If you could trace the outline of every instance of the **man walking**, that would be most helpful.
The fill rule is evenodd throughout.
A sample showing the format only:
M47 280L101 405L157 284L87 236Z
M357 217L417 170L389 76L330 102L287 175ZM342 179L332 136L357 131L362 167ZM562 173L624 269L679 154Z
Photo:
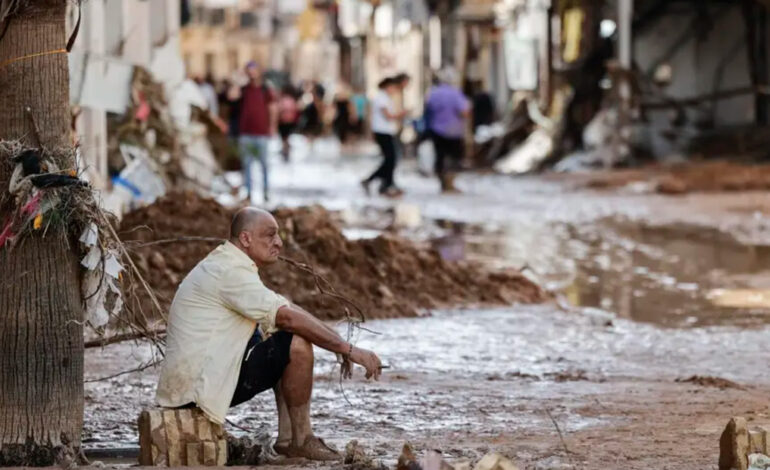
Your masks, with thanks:
M247 64L246 70L249 80L248 84L241 89L240 103L239 136L239 148L242 164L244 181L248 194L248 202L252 201L253 184L251 176L253 161L258 160L261 166L263 179L263 196L266 203L269 199L269 165L267 151L267 147L270 136L276 134L277 124L277 105L271 92L263 80L262 72L258 64L253 61Z
M313 344L343 357L343 376L351 377L351 362L366 368L366 377L378 379L382 368L378 355L347 342L329 326L266 287L261 281L258 270L277 261L282 245L278 224L269 212L247 206L233 217L228 240L214 250L193 269L180 285L172 303L168 321L166 353L157 390L156 400L160 406L172 408L197 406L212 421L223 425L228 408L240 404L269 389L274 389L278 414L278 438L274 446L276 452L292 457L302 457L314 460L337 460L341 456L313 434L310 419L310 402L313 383Z

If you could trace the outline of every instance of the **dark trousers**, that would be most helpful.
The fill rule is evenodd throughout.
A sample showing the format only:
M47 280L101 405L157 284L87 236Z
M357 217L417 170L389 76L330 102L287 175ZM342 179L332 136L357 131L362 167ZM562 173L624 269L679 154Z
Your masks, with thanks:
M446 171L458 171L464 154L464 140L461 138L446 138L432 131L431 136L435 150L435 173L440 177L444 175ZM448 156L450 161L446 162Z
M366 180L370 182L376 179L381 179L380 192L383 192L394 186L394 174L396 166L396 150L394 136L387 134L374 133L374 137L376 142L380 148L384 158L382 163L378 169Z

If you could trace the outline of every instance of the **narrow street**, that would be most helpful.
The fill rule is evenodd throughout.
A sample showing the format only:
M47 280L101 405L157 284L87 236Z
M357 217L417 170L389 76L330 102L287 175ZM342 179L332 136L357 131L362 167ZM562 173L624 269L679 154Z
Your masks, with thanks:
M738 414L759 422L770 421L767 399L770 383L762 368L770 309L760 303L740 310L715 299L747 300L724 294L770 287L766 267L770 197L759 193L701 194L679 197L577 189L575 179L548 176L517 178L466 173L457 182L462 194L439 197L436 182L417 176L411 161L404 164L397 180L407 194L399 201L365 197L357 183L376 163L374 156L336 157L330 153L296 158L288 165L273 161L274 206L320 204L341 212L349 237L372 237L384 229L381 216L397 204L418 206L423 223L399 232L417 240L460 238L465 256L495 266L530 266L530 274L557 294L560 301L540 306L461 309L431 312L424 318L371 321L366 326L380 335L358 331L358 345L376 350L390 367L379 383L369 384L360 376L340 387L332 355L319 351L312 414L317 433L339 448L356 438L376 457L391 465L407 440L420 449L440 449L451 461L474 460L492 449L510 455L525 468L715 469L719 436L728 419ZM86 385L86 423L84 443L89 448L135 445L135 410L151 405L158 371L152 369ZM86 380L103 377L148 360L150 347L126 343L86 352ZM272 394L265 394L233 411L232 421L243 428L270 431L276 429ZM234 435L245 432L228 424Z

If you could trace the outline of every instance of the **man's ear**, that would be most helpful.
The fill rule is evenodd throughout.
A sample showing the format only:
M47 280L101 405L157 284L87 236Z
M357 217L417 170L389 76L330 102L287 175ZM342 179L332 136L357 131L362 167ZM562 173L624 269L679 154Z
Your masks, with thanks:
M247 247L250 245L251 239L251 238L248 232L244 231L243 231L239 234L238 238L240 242L243 247Z

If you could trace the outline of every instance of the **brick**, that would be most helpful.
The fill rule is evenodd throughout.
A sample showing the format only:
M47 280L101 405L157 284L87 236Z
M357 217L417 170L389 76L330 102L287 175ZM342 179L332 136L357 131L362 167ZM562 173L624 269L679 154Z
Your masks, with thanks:
M140 450L139 463L145 466L182 466L225 465L227 461L227 445L223 426L210 422L203 412L197 409L155 409L142 411L138 419L139 429Z
M217 443L217 455L216 466L225 466L227 463L227 459L228 455L227 450L227 443L226 439L220 439Z
M764 447L764 434L760 431L749 431L749 454L756 453L764 453L763 449Z
M217 447L215 443L211 441L206 441L202 443L203 451L203 460L202 464L205 466L213 466L217 464Z
M177 410L165 410L163 413L163 418L168 446L168 466L173 467L181 466L183 462L182 448L183 449L177 417Z
M188 442L186 445L186 462L185 462L187 466L199 466L202 464L201 459L201 442Z
M183 441L194 441L198 440L197 437L195 425L195 410L176 410L176 412L179 424L180 436Z
M148 410L140 413L138 423L140 442L140 453L139 460L141 465L167 465L167 443L161 410Z
M214 437L212 433L212 424L204 414L201 412L195 415L195 419L197 424L197 430L198 428L197 436L199 440L206 441L211 441Z
M747 470L748 466L748 453L750 449L749 432L748 434L746 419L739 417L734 417L728 423L720 438L719 470Z

